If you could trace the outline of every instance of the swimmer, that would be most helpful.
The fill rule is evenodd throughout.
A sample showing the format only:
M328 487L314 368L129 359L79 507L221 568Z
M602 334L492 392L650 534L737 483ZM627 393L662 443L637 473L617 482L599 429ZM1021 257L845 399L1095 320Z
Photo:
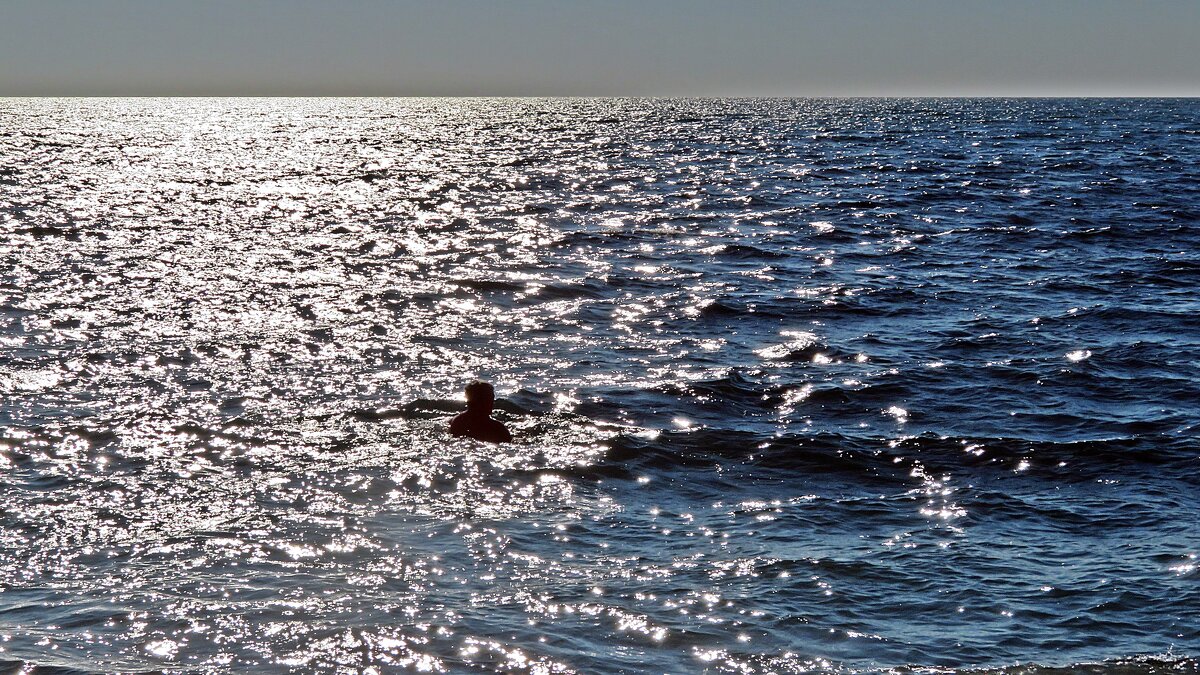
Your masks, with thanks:
M494 443L512 442L512 437L505 425L490 416L494 406L495 394L491 384L481 381L476 381L469 384L466 388L467 411L456 416L450 424L450 433L455 436L466 436L477 440Z

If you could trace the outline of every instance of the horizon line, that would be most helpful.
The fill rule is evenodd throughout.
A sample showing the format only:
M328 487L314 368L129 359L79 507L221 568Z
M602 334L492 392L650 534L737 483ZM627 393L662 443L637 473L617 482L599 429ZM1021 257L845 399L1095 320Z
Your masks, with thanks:
M243 99L284 98L328 99L341 98L382 99L576 99L584 100L613 99L762 99L789 100L816 99L1193 99L1200 98L1200 93L996 93L992 94L972 93L900 93L790 94L522 94L372 94L350 93L323 94L283 93L105 93L47 93L37 94L0 92L0 99L101 98L212 98Z

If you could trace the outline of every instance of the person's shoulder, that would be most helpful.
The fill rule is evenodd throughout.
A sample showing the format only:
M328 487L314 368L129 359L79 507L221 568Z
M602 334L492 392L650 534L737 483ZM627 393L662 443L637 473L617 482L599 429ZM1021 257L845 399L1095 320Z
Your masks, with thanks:
M454 417L451 422L449 428L450 433L456 435L463 435L469 432L470 424L470 417L464 412Z
M512 442L512 435L506 425L499 421L494 419L488 419L492 423L489 425L500 442Z

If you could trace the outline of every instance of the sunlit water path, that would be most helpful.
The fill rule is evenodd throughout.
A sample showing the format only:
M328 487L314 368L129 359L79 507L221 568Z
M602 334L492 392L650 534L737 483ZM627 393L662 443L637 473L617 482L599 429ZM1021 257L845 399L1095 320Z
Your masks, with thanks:
M1083 668L1106 673L1197 672L1200 655L1200 442L1200 167L1200 104L1190 100L7 100L0 100L0 669L34 667L51 672L390 672L769 673ZM495 447L449 438L443 431L473 378L494 381L517 444Z

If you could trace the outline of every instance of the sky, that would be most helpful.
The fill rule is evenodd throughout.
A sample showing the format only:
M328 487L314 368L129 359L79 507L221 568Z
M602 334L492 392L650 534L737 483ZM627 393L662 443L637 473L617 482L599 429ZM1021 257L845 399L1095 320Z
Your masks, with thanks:
M0 96L75 95L653 96L1200 95L1200 0L214 0L0 0Z

